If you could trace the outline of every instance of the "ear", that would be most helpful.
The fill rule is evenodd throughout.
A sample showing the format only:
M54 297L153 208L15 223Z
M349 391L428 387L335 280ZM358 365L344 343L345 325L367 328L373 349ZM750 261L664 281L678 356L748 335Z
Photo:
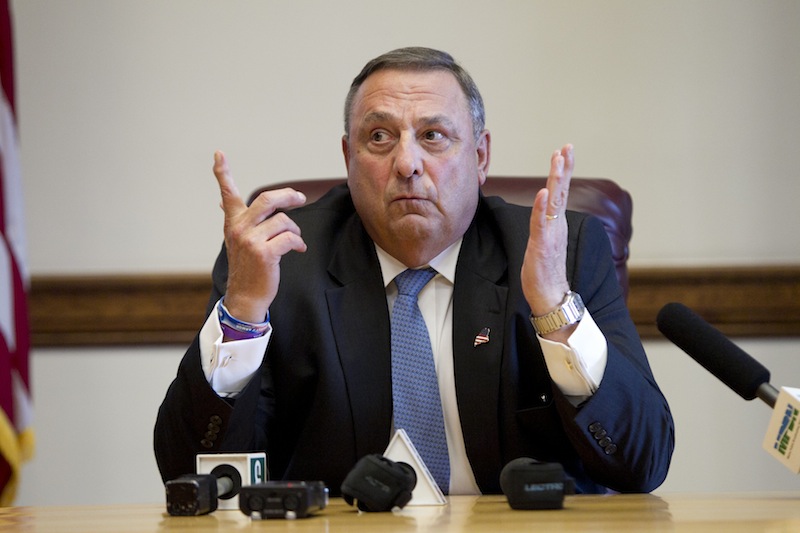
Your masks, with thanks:
M342 150L348 175L349 175L349 168L350 154L348 137L345 133L342 138Z
M476 143L476 153L480 184L481 186L485 183L488 173L490 158L491 136L489 130L484 129L481 133Z

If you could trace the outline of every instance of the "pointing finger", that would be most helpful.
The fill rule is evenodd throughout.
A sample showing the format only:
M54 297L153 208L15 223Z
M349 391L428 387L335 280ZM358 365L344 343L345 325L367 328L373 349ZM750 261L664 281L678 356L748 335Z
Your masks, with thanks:
M221 206L227 216L233 215L240 210L247 207L246 206L232 177L231 178L229 167L224 153L217 150L214 154L214 162L213 171L217 180L220 189L221 199Z

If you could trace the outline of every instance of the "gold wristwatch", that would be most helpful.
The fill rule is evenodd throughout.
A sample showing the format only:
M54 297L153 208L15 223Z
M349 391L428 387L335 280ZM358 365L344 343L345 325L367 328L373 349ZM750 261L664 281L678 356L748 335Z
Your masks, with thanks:
M537 334L544 335L551 333L565 326L577 323L582 319L585 311L585 306L579 294L568 290L558 308L551 312L539 317L531 315L530 320Z

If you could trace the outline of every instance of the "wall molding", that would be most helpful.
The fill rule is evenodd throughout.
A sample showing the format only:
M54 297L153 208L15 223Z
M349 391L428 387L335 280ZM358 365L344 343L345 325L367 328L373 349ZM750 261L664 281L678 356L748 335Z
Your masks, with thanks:
M734 337L791 337L800 336L800 265L786 266L715 267L678 268L652 268L630 269L630 291L628 305L633 319L642 338L663 338L656 328L655 319L662 306L670 302L681 302L688 306L727 335Z
M32 277L29 301L33 345L37 347L146 345L171 344L188 345L202 324L211 286L210 275L190 273L155 275L53 276ZM661 338L655 326L656 315L664 304L674 301L683 302L729 336L758 337L800 337L800 266L779 266L670 268L630 268L629 310L643 339Z

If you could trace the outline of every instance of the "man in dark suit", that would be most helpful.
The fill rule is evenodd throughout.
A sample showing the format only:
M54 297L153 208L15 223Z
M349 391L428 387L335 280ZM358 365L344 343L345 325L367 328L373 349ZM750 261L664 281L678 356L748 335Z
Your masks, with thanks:
M574 160L570 144L552 154L548 186L537 193L531 210L479 193L489 167L490 143L480 94L468 74L445 53L414 47L390 52L368 63L354 81L345 103L345 135L341 141L349 179L317 202L303 207L304 195L289 189L265 192L247 207L236 189L223 154L215 153L215 167L225 214L225 246L216 263L207 322L187 352L159 412L155 430L156 457L164 481L193 471L195 454L200 452L266 450L272 478L322 480L335 492L359 457L384 451L394 428L390 311L398 293L393 277L406 269L433 267L437 275L419 292L419 305L430 335L444 421L451 476L441 489L452 494L499 492L499 473L505 463L522 455L562 463L582 492L653 490L664 481L673 451L673 425L669 407L655 382L617 281L605 232L597 220L565 209Z

